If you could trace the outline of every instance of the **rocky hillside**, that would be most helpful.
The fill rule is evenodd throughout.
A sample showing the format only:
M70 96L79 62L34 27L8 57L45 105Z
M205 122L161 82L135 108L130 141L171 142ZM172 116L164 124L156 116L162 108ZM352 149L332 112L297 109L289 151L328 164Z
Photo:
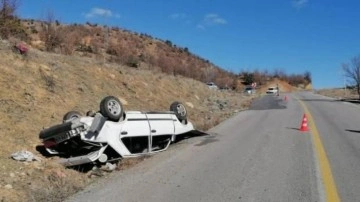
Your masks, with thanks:
M182 47L173 43L169 40L158 39L144 33L138 33L116 27L109 27L88 23L84 25L76 24L66 25L52 19L46 21L24 20L21 21L27 37L22 37L25 42L30 46L40 50L68 55L74 55L98 59L102 61L115 63L126 66L137 68L155 70L174 75L180 75L204 82L212 81L216 83L220 86L237 87L238 79L234 73L228 72L213 64L208 60L202 58L194 54L186 47ZM240 84L239 90L243 87Z
M84 113L89 110L98 110L100 100L107 95L117 96L123 103L126 110L168 110L171 102L177 100L183 102L188 108L189 118L198 129L205 130L226 119L246 107L252 98L232 91L212 91L202 82L178 75L167 75L156 69L151 70L131 67L103 61L90 57L67 56L54 53L47 53L31 48L26 56L13 52L11 43L3 40L0 44L0 115L1 119L0 126L0 179L0 201L60 201L68 195L73 193L95 179L88 177L88 174L64 168L55 163L56 158L44 158L35 148L42 143L38 139L39 131L44 127L60 123L64 114L71 110L77 110ZM27 150L42 158L42 162L17 162L10 158L11 154L21 150Z
M187 47L182 47L172 43L170 40L166 40L155 38L145 33L137 33L117 27L111 27L88 23L84 24L63 24L49 16L48 21L42 21L18 19L13 16L2 20L15 27L12 32L5 35L1 30L8 30L7 25L2 27L0 16L0 36L9 40L12 45L21 45L46 52L55 53L71 56L78 56L96 60L104 64L109 63L113 63L137 69L155 71L164 73L175 76L182 76L206 83L207 82L214 82L221 88L229 88L240 92L246 86L256 82L259 87L266 85L275 78L285 81L293 86L304 88L311 83L311 75L309 71L305 71L304 74L286 74L283 69L275 69L271 72L263 70L244 71L237 73L227 71L205 59L192 53Z

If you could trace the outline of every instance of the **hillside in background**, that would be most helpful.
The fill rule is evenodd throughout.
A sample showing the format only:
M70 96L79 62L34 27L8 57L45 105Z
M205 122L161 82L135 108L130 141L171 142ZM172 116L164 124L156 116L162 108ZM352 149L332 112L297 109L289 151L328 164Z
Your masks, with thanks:
M270 81L277 78L287 82L294 86L302 88L311 82L311 75L308 71L303 74L286 74L284 70L280 68L270 72L266 70L243 71L236 73L228 71L194 54L186 47L181 47L174 44L169 40L158 39L144 33L137 33L122 29L118 27L109 27L88 23L84 25L78 24L65 25L56 20L50 15L47 21L25 20L18 19L9 24L15 24L14 31L2 37L9 39L11 45L18 45L25 42L27 47L43 51L54 53L92 58L104 64L109 63L113 63L139 69L157 71L176 76L179 75L206 83L207 82L214 82L221 88L229 88L238 91L242 91L245 86L255 82L261 85L265 85Z
M82 25L77 24L67 25L61 24L57 21L49 20L48 22L31 20L22 20L21 24L24 28L27 36L22 38L32 47L39 50L68 55L73 55L94 58L105 63L109 62L136 68L159 71L176 76L180 75L200 81L205 82L215 82L221 87L228 87L241 89L238 77L233 73L224 70L199 56L192 54L188 48L175 45L171 41L158 39L146 34L133 32L116 27L101 26L89 23ZM13 42L17 44L16 39Z

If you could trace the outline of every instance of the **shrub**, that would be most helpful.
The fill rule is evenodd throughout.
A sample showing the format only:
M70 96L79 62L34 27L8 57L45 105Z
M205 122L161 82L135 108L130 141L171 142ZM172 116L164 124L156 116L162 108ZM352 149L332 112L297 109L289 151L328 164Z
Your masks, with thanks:
M44 71L40 69L40 74L41 78L45 81L45 83L47 90L49 90L51 92L55 92L55 86L56 86L55 82L54 77L48 74Z
M31 33L34 34L38 34L39 32L35 29L37 28L31 27Z
M131 67L138 68L140 64L138 59L133 56L130 56L127 61L126 64L127 66Z
M172 47L172 42L170 40L166 40L165 43L166 44L171 47Z

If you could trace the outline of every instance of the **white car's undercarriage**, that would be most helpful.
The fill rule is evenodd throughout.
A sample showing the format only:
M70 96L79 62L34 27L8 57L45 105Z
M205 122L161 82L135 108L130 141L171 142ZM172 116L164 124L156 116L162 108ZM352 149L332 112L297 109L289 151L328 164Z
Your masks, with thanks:
M40 139L42 139L47 152L50 154L62 156L60 163L66 166L72 166L90 163L103 163L120 160L121 158L134 157L141 155L154 153L166 150L170 144L176 140L176 135L185 134L195 130L192 123L187 120L185 107L180 102L174 102L171 106L169 111L160 112L122 111L122 104L114 97L110 96L105 98L101 103L100 112L87 116L81 116L75 113L68 113L72 117L64 117L64 123L45 129L40 132Z

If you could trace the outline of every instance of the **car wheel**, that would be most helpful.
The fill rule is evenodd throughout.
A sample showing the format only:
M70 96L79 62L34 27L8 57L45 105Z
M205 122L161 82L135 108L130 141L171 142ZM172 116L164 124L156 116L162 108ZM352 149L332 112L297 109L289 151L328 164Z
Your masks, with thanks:
M96 114L96 112L92 110L88 110L90 111L87 111L86 116L94 117Z
M80 118L82 116L80 112L76 111L70 111L66 113L63 117L63 122L66 122L71 121L75 119Z
M122 104L119 100L119 99L113 96L108 96L104 98L103 99L100 104L100 113L105 117L112 121L119 121L119 119L123 116L123 112L124 113Z
M187 111L185 107L182 103L178 102L173 102L170 106L170 111L173 111L180 122L183 122L183 120L186 124L187 115Z

